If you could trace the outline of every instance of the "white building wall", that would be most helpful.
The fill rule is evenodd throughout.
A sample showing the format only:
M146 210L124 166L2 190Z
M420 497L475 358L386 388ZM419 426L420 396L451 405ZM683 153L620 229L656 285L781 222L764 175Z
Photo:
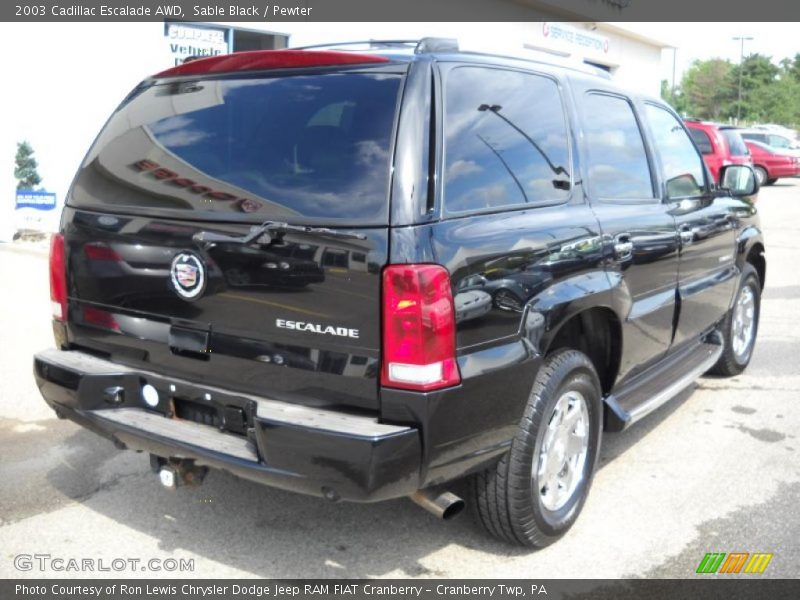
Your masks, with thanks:
M4 79L0 115L0 239L6 238L13 216L14 191L13 164L17 141L28 140L33 146L44 188L57 194L60 207L73 176L93 140L109 115L130 90L144 77L164 68L163 24L157 23L13 23L0 23L0 54L3 58Z
M622 36L616 35L613 42L615 48L614 59L619 66L614 73L614 80L623 87L656 97L660 95L661 77L661 65L662 47Z
M172 65L162 23L0 23L0 52L4 58L4 80L0 118L0 239L7 235L12 218L14 193L13 162L17 142L27 139L34 147L44 188L57 193L58 203L62 204L74 173L97 133L116 106L139 80ZM525 46L554 46L552 40L545 40L542 23L307 23L224 23L220 25L283 33L290 35L290 46L353 40L416 38L429 36L458 38L463 48L503 53L518 50ZM660 47L627 38L622 32L597 29L590 34L608 40L608 50L601 52L576 44L562 43L557 49L579 61L587 58L617 66L614 76L624 85L645 93L659 94ZM588 31L581 23L565 26Z

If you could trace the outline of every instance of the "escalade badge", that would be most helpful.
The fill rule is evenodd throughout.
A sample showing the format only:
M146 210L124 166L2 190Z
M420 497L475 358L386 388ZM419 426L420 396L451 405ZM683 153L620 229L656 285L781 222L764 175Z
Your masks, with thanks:
M347 337L359 339L359 330L357 329L311 323L281 319L276 319L276 325L278 328L309 332L319 334L326 334L336 336Z
M205 268L201 260L197 255L188 252L184 252L177 255L172 262L170 272L170 278L173 288L179 296L189 301L195 300L201 296L206 286L206 277Z

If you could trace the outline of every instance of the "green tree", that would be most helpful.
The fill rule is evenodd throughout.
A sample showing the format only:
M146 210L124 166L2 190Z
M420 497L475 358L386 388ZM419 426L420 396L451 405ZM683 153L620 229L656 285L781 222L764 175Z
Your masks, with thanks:
M680 86L676 86L674 90L671 87L667 79L661 80L661 90L660 95L662 99L668 103L680 114L686 113L686 105L685 100L681 92Z
M742 88L741 115L743 122L771 122L797 128L800 123L800 52L792 58L786 58L778 65L774 64L769 56L754 54L745 58L741 65L734 65L728 61L716 58L708 60L695 61L685 73L679 86L673 92L666 81L662 81L662 97L673 105L679 113L698 118L722 121L735 117L737 113L739 75L741 71Z
M767 118L764 112L765 91L775 83L780 73L780 68L772 62L770 57L756 53L748 56L744 59L741 65L734 65L731 75L737 87L741 70L741 115L743 119L751 121L763 120ZM732 111L735 115L738 102L738 89L737 92L737 99L733 104Z
M796 127L800 122L800 82L789 76L785 76L760 88L753 93L747 104L747 118L754 122L766 122L777 123Z
M32 189L41 183L41 178L37 170L38 164L36 160L33 156L34 152L31 146L26 140L17 144L17 150L15 158L15 163L14 176L18 181L17 190Z
M731 105L735 91L734 81L732 77L733 67L729 61L716 58L708 60L694 62L684 75L680 86L685 103L685 111L693 117L716 120L727 118L731 112Z
M786 58L781 61L781 72L782 76L788 76L796 81L800 82L800 53L798 53L792 59Z

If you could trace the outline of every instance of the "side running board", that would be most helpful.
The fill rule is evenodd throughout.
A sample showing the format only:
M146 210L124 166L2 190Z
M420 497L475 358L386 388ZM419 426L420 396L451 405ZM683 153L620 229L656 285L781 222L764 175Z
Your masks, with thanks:
M606 427L607 431L621 431L651 413L685 389L716 364L723 350L723 345L716 343L702 343L666 359L664 363L636 378L616 392L604 398L608 407Z

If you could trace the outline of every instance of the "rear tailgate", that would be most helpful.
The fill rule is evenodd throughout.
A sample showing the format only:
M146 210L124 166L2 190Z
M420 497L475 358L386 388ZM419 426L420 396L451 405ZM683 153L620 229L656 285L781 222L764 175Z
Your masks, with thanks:
M63 221L68 265L70 343L112 356L117 362L207 384L310 405L335 405L373 410L378 408L377 378L380 347L380 272L388 256L388 195L392 150L402 75L384 66L359 69L159 82L139 89L115 113L89 153L73 185ZM277 227L244 244L240 241L266 220L308 226L308 231Z

